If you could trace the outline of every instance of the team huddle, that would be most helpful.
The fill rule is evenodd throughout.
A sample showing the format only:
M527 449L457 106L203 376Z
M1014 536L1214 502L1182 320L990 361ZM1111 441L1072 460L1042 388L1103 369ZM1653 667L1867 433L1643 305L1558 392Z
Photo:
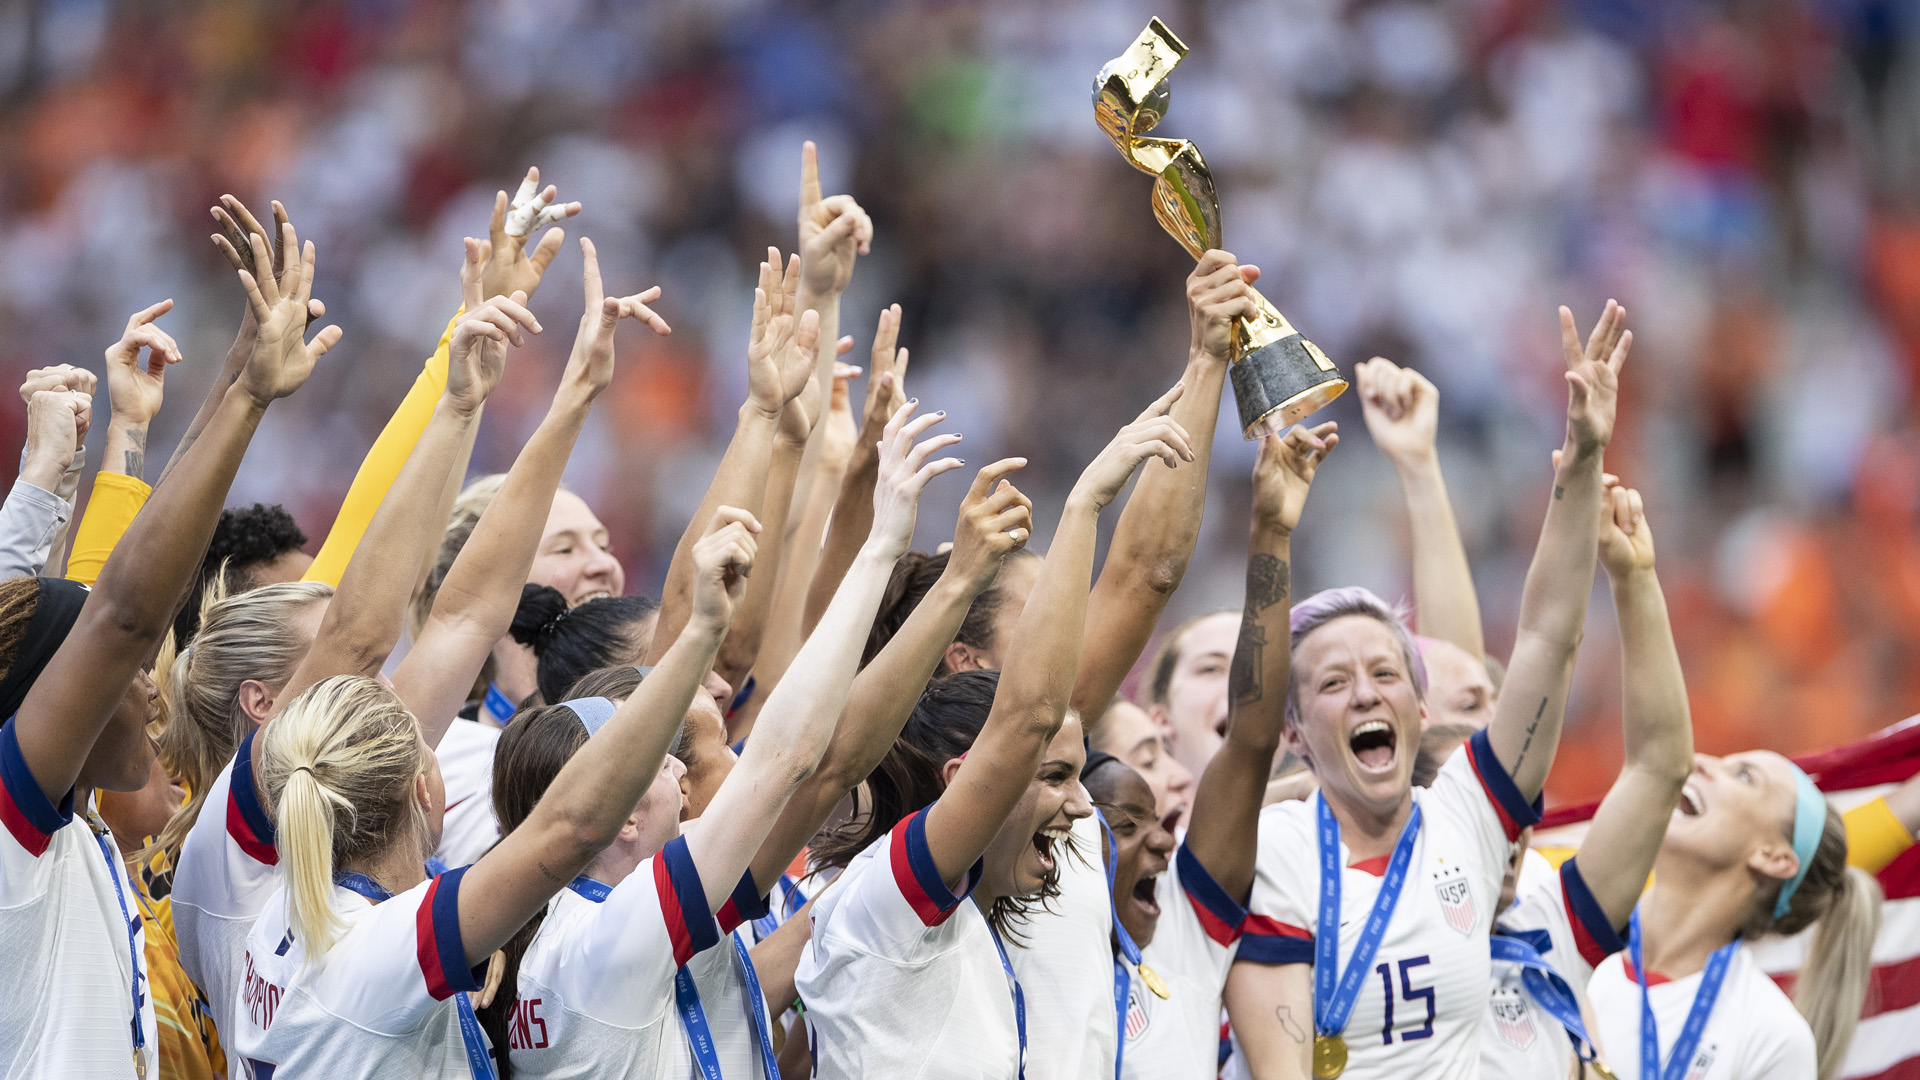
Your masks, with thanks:
M106 353L107 449L83 518L68 532L99 380L66 364L27 376L28 446L0 519L0 1075L8 1077L988 1078L1015 1080L1567 1077L1711 1080L1836 1077L1863 1006L1881 898L1873 877L1920 827L1920 780L1843 815L1780 754L1697 755L1644 502L1604 465L1633 334L1611 300L1586 338L1560 308L1567 400L1564 443L1540 449L1545 514L1506 661L1487 654L1472 577L1435 452L1439 392L1419 373L1376 358L1353 369L1368 433L1398 471L1412 528L1414 611L1335 581L1296 597L1289 550L1316 476L1342 441L1332 421L1264 439L1254 469L1243 604L1175 627L1146 662L1137 702L1120 696L1195 552L1236 318L1254 315L1256 268L1209 250L1186 283L1193 336L1184 370L1083 468L1042 539L1014 457L968 467L944 414L909 395L898 305L881 313L858 401L839 306L874 224L851 196L822 194L812 143L804 148L797 250L760 263L737 426L654 598L630 595L603 524L560 477L595 401L616 377L615 332L624 319L668 335L658 290L608 295L591 240L579 241L585 306L551 405L507 472L462 485L484 405L539 322L525 306L564 249L559 222L579 211L533 171L464 250L462 306L366 458L319 553L281 507L222 508L260 420L342 339L312 292L316 256L278 202L267 225L230 196L211 210L246 306L222 373L157 480L145 481L145 437L181 348L146 307ZM1532 848L1598 564L1605 569L1620 626L1625 764L1575 850ZM932 482L968 484L950 542L910 552L921 495ZM1813 930L1791 998L1750 957L1747 943ZM1095 574L1098 521L1118 503L1109 551Z

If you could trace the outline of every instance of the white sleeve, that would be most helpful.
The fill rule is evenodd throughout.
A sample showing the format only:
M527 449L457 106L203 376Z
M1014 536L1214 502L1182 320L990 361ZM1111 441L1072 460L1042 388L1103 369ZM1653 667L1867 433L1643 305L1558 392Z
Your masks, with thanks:
M416 1031L439 1004L458 992L480 990L484 972L468 966L459 927L458 906L461 881L467 867L446 872L376 906L356 920L347 935L330 950L329 961L309 988L315 1000L331 1015L378 1032Z
M1576 858L1570 858L1551 876L1519 898L1514 907L1499 919L1498 931L1536 936L1544 931L1550 942L1551 948L1540 950L1548 961L1583 1000L1593 971L1604 958L1627 947L1616 928L1612 926L1581 876Z
M1503 877L1511 847L1524 829L1539 822L1541 799L1527 801L1493 751L1485 728L1473 734L1461 751L1448 758L1425 797L1471 831L1486 867Z
M606 1023L634 1029L658 1018L672 999L672 983L678 969L721 940L717 923L706 907L705 893L684 838L676 836L664 849L610 891L605 902L595 905L582 933L555 945L563 951L546 978L554 982L567 1008Z
M925 839L926 808L898 823L888 836L885 849L852 873L844 874L834 888L840 895L826 927L826 936L852 940L859 949L898 962L912 963L942 948L944 936L930 932L942 927L978 882L982 867L978 861L970 870L958 894L946 888ZM858 928L858 938L850 938L846 931Z

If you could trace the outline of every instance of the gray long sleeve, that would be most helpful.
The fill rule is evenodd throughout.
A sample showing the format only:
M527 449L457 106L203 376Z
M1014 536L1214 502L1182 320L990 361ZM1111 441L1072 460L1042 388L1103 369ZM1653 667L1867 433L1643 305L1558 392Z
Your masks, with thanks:
M0 578L31 577L41 575L56 542L63 534L72 516L73 503L24 480L17 480L0 508Z

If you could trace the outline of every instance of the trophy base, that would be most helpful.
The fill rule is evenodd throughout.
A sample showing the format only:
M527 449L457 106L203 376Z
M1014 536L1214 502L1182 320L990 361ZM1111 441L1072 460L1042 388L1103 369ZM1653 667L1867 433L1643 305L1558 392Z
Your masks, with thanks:
M1250 442L1281 432L1330 403L1347 389L1348 383L1335 371L1322 368L1303 336L1297 332L1253 350L1231 364L1228 371L1237 402L1243 437Z

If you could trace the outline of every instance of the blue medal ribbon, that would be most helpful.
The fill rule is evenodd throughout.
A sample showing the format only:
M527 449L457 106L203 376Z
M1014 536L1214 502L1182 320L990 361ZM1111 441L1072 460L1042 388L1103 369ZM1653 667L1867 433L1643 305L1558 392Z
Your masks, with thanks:
M496 1075L488 1046L467 992L456 991L453 996L464 1048L474 1080L495 1080ZM335 883L368 899L371 903L378 904L391 898L393 893L366 875L358 872L350 872L335 876Z
M483 708L490 717L501 726L506 726L517 710L514 702L494 682L489 682L483 701Z
M141 968L138 934L142 924L140 918L129 910L116 861L107 840L105 831L94 831L93 835L99 845L115 888L128 938L130 959L132 966L131 995L132 1006L131 1035L133 1050L136 1057L143 1057L145 1042L141 1013L143 998L140 987L144 977Z
M1544 957L1543 944L1550 948L1550 938L1546 931L1495 931L1490 940L1492 958L1520 966L1522 983L1534 1002L1566 1030L1581 1061L1592 1062L1596 1056L1585 1028L1577 997L1569 985Z
M675 1002L703 1080L723 1080L712 1035L697 988L688 969L681 966L674 978ZM763 1067L769 1080L778 1080L780 1074L772 1046L764 996L748 952L738 936L730 934L750 999L750 1011L762 1056ZM579 875L567 887L591 902L603 904L613 890L607 884Z
M1697 1048L1727 973L1733 955L1740 945L1738 938L1718 949L1709 957L1693 1002L1664 1071L1660 1068L1657 1023L1649 1000L1647 971L1642 956L1640 923L1636 909L1630 921L1629 946L1636 984L1641 988L1641 1080L1682 1080Z
M1339 824L1322 794L1316 794L1321 885L1315 942L1314 993L1316 1034L1336 1037L1344 1031L1363 983L1376 955L1405 882L1422 820L1422 808L1416 801L1394 849L1377 896L1345 970L1337 978L1342 875Z
M1101 826L1106 844L1105 869L1114 937L1120 953L1114 960L1114 993L1116 1020L1116 1053L1115 1074L1116 1080L1120 1079L1124 1057L1127 1005L1130 994L1130 965L1137 966L1142 962L1142 952L1121 922L1113 895L1117 866L1117 844L1103 813L1096 807L1095 814Z
M1017 977L1010 964L1010 960L999 935L984 910L981 914L989 929L1010 986L1016 1013L1016 1021L1019 1045L1018 1070L1019 1080L1026 1080L1025 1066L1027 1055L1027 1032L1024 1002L1024 994Z

